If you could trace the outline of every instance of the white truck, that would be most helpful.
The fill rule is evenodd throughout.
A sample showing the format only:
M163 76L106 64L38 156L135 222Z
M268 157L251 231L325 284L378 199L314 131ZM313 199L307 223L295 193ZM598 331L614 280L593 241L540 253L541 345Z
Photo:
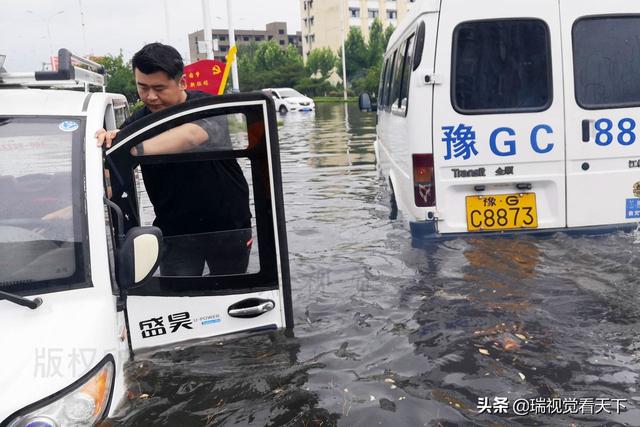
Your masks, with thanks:
M88 91L89 87L104 84L101 66L60 49L58 72L0 73L0 340L4 349L0 369L0 427L95 425L115 411L126 390L123 365L140 349L228 334L293 327L277 130L273 100L261 93L213 97L186 103L152 115L122 130L115 146L106 152L96 146L95 130L118 128L127 116L127 101L123 95ZM162 277L157 270L164 244L161 229L148 225L153 219L153 206L149 206L139 171L141 164L214 162L234 158L240 165L251 190L252 227L238 235L251 234L249 263L243 273L218 275L211 269L196 277ZM174 126L209 117L225 117L234 146L159 156L136 157L130 153L133 146ZM226 243L235 230L224 231ZM69 90L82 85L86 90Z

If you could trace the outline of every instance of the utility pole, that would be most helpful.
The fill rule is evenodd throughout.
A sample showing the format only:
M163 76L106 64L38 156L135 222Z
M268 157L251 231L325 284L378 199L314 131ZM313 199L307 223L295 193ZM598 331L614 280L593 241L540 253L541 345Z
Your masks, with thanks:
M230 49L235 46L235 35L233 22L232 15L232 0L227 0L228 24ZM237 63L237 56L236 59L232 64L232 85L234 94L239 92L239 85Z
M53 18L66 12L63 10L58 11L46 18L43 17L34 11L32 10L27 10L26 12L35 16L41 19L46 23L47 35L49 43L49 54L52 59L55 55L52 42L51 30L50 25Z
M343 87L343 91L344 101L347 101L347 86L346 65L345 42L345 7L344 0L341 0L340 5L342 9L341 14L341 23L342 45L342 67Z
M165 19L166 41L165 43L168 45L172 44L171 43L170 34L170 28L169 13L167 0L163 0L164 11Z
M210 13L209 0L202 0L203 21L205 46L206 48L207 59L213 59L213 50L212 31L210 21Z
M90 52L88 52L86 36L86 31L85 27L84 14L82 4L82 0L79 0L79 4L81 21L81 25L83 41L83 51L84 49L83 55L89 56Z

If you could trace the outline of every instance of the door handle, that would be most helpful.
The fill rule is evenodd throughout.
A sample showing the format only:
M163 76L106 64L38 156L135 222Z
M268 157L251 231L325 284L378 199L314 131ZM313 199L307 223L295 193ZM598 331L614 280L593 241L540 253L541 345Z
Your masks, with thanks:
M583 120L582 123L582 141L585 142L589 142L590 140L590 120Z
M229 316L240 318L252 318L257 317L274 309L275 305L274 301L255 298L250 298L236 303L229 307L228 312Z

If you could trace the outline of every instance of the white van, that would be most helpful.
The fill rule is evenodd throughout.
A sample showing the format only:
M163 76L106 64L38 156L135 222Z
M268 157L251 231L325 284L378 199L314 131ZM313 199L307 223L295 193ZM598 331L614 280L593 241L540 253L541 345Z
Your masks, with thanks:
M381 171L388 178L396 204L409 220L414 237L514 231L597 230L633 226L640 217L640 47L640 2L633 0L598 1L594 0L488 0L477 2L465 0L425 0L416 4L392 36L386 51L377 103L377 139L374 147ZM361 98L361 109L368 109L368 95Z
M0 69L0 337L2 343L0 405L0 427L95 425L114 413L126 391L123 365L141 349L231 334L283 328L293 326L276 118L273 100L261 93L220 96L190 101L149 116L120 131L114 146L105 152L96 146L95 130L119 128L127 115L127 102L123 95L60 89L65 86L103 84L103 75L74 66L75 61L99 71L99 65L74 56L64 49L59 52L59 72L8 73ZM237 162L250 190L251 228L208 233L206 242L217 249L218 259L208 260L202 275L163 276L156 270L168 240L158 228L149 225L154 219L153 207L148 202L139 170L141 165L183 164L187 169L229 159ZM141 142L179 124L212 118L227 121L230 145L206 146L195 152L135 157L131 150ZM246 263L237 271L220 273L217 269L238 261L227 256L227 247L237 239L246 247ZM186 245L202 243L203 234L171 237ZM33 86L57 87L53 89L38 89Z

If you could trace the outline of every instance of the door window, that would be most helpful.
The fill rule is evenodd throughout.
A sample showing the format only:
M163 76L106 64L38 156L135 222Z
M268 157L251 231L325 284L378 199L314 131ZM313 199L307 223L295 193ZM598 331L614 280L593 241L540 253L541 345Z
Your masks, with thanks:
M414 37L412 36L408 38L406 45L406 49L404 59L401 83L401 87L399 100L399 104L398 106L402 114L406 116L407 109L408 105L409 91L409 87L412 68L412 58L414 47Z
M378 98L379 106L382 107L384 106L384 100L383 96L385 79L386 73L388 66L389 60L387 59L384 63L380 78L378 93Z
M236 113L228 109L207 107L190 115L178 114L164 121L160 119L152 129L132 130L136 138L125 138L108 157L115 202L124 210L127 219L125 228L141 225L154 225L162 230L164 238L159 269L144 287L129 293L140 295L165 294L173 291L188 292L270 289L278 289L278 248L275 224L274 184L270 178L269 139L262 104L242 108L243 113Z
M455 110L463 114L482 114L545 111L552 103L552 79L549 27L542 21L535 19L513 19L508 20L476 21L466 22L457 26L454 32L453 47L453 68L452 102Z
M382 99L382 104L385 108L385 109L391 105L391 96L392 78L394 71L394 66L396 58L396 52L394 52L392 56L388 57L384 80L383 94Z
M575 89L577 104L586 109L598 109L640 106L640 44L640 16L615 16L613 17L598 17L582 19L576 22L573 28L573 42Z
M406 43L403 43L398 49L396 54L393 74L392 81L392 86L390 99L390 103L392 107L397 107L399 103L402 79L402 71L405 57Z
M175 276L212 276L216 275L258 273L260 269L255 218L255 200L253 193L251 162L247 157L211 160L207 158L185 162L171 161L161 164L146 163L155 155L168 154L207 153L247 149L249 145L247 121L245 114L228 114L198 119L161 133L135 146L130 152L135 156L139 156L141 165L136 168L136 183L140 224L158 226L163 232L164 255L156 275ZM177 131L195 132L193 144L188 147L175 144Z

